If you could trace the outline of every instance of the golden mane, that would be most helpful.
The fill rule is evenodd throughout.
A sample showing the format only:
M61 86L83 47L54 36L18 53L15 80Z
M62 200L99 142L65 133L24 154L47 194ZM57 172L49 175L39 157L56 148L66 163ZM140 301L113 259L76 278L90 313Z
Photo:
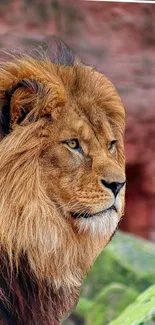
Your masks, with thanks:
M77 299L79 290L83 277L92 264L94 260L109 241L118 224L124 209L124 189L120 195L121 207L117 215L112 215L111 220L109 213L103 216L96 217L105 205L105 211L109 211L109 206L112 206L113 198L111 191L99 188L97 181L102 168L103 177L114 183L124 184L124 153L123 142L124 120L124 110L120 99L114 87L108 79L91 68L83 65L77 60L69 66L58 62L53 63L48 59L35 59L29 56L25 56L3 64L0 71L0 112L1 122L0 163L0 231L1 257L7 256L5 264L11 278L15 277L18 284L19 295L15 292L19 307L11 305L10 314L12 319L16 319L17 324L58 324L63 315L72 307ZM25 320L27 309L25 308L20 321L16 315L20 313L22 292L18 278L22 268L22 274L27 274L38 290L33 299L38 299L40 318L37 318L37 310L32 312L30 319ZM117 139L117 153L115 153L115 162L109 155L108 162L103 155L95 137L96 129L101 143L106 139ZM80 149L74 157L73 150L67 147L68 143L64 141L72 134L74 139L76 133L81 132L81 137L87 159L80 165L81 154ZM87 143L92 145L92 155L88 154ZM100 196L96 203L94 185ZM4 324L10 324L1 311ZM44 294L40 299L39 292L43 290ZM8 312L6 305L2 294L1 298ZM92 157L93 153L95 158L92 166ZM1 264L4 264L4 258L1 258ZM7 277L7 286L11 285ZM89 210L85 208L88 201ZM103 132L103 124L107 133ZM45 310L48 304L50 310ZM105 160L107 165L102 166ZM57 149L59 143L61 149ZM1 278L5 277L2 272ZM13 298L9 296L8 300Z

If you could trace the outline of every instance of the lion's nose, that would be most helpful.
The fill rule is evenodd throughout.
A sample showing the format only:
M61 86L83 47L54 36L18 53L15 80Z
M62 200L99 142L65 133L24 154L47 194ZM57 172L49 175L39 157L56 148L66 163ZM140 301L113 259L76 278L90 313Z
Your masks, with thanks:
M102 179L101 182L104 186L110 189L113 193L115 197L116 197L119 192L126 182L127 181L121 182L123 183L117 182L113 182L109 183Z

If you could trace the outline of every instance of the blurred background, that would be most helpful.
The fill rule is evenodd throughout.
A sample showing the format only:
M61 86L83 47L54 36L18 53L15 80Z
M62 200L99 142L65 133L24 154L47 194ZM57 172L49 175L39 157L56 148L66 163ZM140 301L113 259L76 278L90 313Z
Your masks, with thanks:
M127 164L127 175L128 183L126 197L126 213L120 228L124 231L155 242L155 90L155 4L149 4L117 3L64 0L0 0L0 48L28 48L42 44L54 34L68 44L84 63L93 65L113 82L123 101L126 110L127 118L125 141ZM129 302L134 300L137 295L155 281L155 252L154 245L120 232L97 261L86 280L82 293L82 301L81 305L66 324L74 324L101 325L106 324L119 314ZM92 301L97 301L98 311L96 316L90 312L93 308ZM115 306L108 311L107 317L103 316L103 306L111 306ZM115 305L123 298L125 302L120 307ZM128 291L126 285L129 287L126 301L123 293ZM115 287L108 287L112 280ZM105 286L106 290L99 294L100 290ZM97 318L101 311L99 323ZM108 266L102 270L103 264ZM112 256L111 262L109 262L109 256ZM122 279L119 274L123 274Z

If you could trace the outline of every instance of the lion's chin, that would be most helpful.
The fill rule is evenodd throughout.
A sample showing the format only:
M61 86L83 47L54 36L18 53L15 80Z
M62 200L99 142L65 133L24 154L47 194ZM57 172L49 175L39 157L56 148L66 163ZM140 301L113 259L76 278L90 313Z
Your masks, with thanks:
M75 218L75 224L78 231L80 233L89 231L92 235L100 235L104 237L110 237L116 229L118 225L119 221L119 215L115 209L107 209L107 210L99 212L99 213L89 216L91 217L84 218L86 217Z

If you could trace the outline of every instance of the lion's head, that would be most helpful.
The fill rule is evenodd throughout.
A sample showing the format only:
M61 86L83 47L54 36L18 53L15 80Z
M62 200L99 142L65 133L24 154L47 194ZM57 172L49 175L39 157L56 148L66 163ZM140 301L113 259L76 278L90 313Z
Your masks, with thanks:
M111 82L104 76L91 67L86 66L77 60L71 60L69 64L64 61L53 63L47 58L35 58L27 56L22 56L2 65L0 72L0 104L1 126L0 161L0 240L1 244L9 254L10 259L14 258L17 264L20 254L26 254L31 268L34 272L38 279L47 279L54 282L57 287L63 284L78 286L84 273L88 270L94 260L108 242L115 230L123 213L124 207L125 179L125 166L123 140L125 112L120 98Z

